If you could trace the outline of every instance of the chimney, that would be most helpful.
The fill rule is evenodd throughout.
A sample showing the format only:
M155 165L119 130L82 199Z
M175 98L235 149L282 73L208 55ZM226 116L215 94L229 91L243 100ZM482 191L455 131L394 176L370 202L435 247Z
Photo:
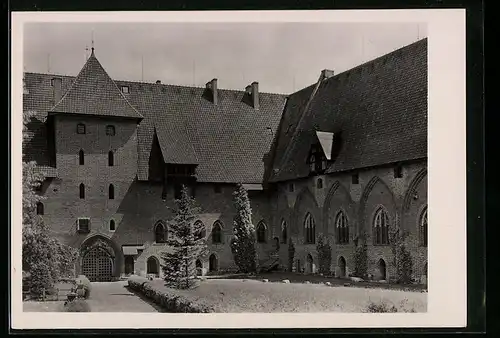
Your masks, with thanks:
M330 78L334 76L334 72L333 70L325 69L323 70L322 70L321 74L322 80L325 80Z
M156 80L156 84L161 84L161 80Z
M56 104L60 101L62 94L62 80L63 79L55 77L57 78L52 78L51 83L52 81L53 94L54 104Z
M253 82L252 84L247 86L245 90L246 90L246 94L250 96L252 100L253 101L251 101L254 108L254 109L258 110L259 108L259 97L258 82Z
M218 101L217 84L217 79L215 78L210 81L206 83L206 88L211 91L212 97L212 101L214 105L217 105Z

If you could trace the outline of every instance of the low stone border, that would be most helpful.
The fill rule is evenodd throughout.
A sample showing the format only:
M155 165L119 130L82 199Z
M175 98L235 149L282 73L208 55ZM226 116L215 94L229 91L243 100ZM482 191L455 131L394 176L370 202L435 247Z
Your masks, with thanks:
M203 300L197 298L193 299L181 294L176 290L161 286L160 287L149 282L147 278L141 277L130 277L128 280L128 285L130 289L141 294L142 295L153 302L167 312L176 313L208 313L215 312L215 309L210 305L203 302Z

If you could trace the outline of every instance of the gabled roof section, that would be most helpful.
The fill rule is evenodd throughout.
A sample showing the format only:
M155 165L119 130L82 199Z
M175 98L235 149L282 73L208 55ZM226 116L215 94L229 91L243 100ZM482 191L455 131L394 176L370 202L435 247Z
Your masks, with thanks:
M319 86L313 85L290 95L288 106L284 113L274 161L271 182L285 181L309 176L309 168L306 162L311 145L318 142L316 131L328 131L334 134L332 148L335 153L325 173L334 173L412 160L425 159L427 155L427 39L423 39L323 81ZM335 149L337 140L340 149Z
M71 86L62 97L60 101L55 103L50 112L58 113L75 114L93 115L113 117L130 118L142 119L143 117L130 103L112 79L111 79L93 53L91 55Z
M328 132L316 131L316 135L323 150L325 156L327 160L331 160L332 148L334 134L330 132Z

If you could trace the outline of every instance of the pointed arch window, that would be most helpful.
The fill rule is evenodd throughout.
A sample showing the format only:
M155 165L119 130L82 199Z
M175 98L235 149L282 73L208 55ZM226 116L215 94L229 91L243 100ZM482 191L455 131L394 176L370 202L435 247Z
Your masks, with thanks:
M113 151L109 151L108 154L108 166L114 166L114 155Z
M85 199L85 186L82 182L79 186L79 195L80 199Z
M85 159L85 155L83 150L81 149L79 152L79 165L84 165Z
M166 242L167 234L167 229L163 221L158 221L155 226L154 230L155 236L155 243L164 243Z
M44 204L42 202L38 202L36 205L36 211L37 215L44 215Z
M257 226L257 242L260 243L264 243L266 242L267 234L267 227L264 221L260 221Z
M348 244L349 242L349 232L348 221L346 216L344 212L342 210L337 213L337 215L335 220L337 239L337 243L340 244Z
M222 242L222 225L220 221L216 221L213 226L212 231L212 243L216 243L217 244Z
M384 208L380 207L377 211L374 218L373 224L374 244L377 245L389 245L389 219L387 211Z
M305 237L305 243L308 244L314 244L315 242L315 222L313 217L311 213L307 213L307 214L304 221Z
M428 229L428 222L427 209L427 205L422 212L420 216L419 223L419 238L420 246L427 247Z
M288 239L288 227L286 221L283 219L281 223L281 242L282 244L286 244Z
M114 186L115 185L111 184L109 185L109 189L108 193L109 199L114 199L115 197L115 191Z

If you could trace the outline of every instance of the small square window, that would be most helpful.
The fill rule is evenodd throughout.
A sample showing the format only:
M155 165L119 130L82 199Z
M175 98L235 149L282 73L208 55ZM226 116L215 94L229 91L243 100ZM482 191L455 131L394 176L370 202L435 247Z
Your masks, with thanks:
M109 136L115 136L115 127L113 125L109 125L107 126L106 127L106 135Z
M77 222L77 231L80 233L86 233L90 232L90 219L88 218L79 218Z
M86 128L85 124L84 124L81 123L77 125L77 134L86 134Z
M356 173L352 175L352 184L359 184L359 174Z
M122 86L121 89L122 93L127 94L129 94L129 87L127 86Z

